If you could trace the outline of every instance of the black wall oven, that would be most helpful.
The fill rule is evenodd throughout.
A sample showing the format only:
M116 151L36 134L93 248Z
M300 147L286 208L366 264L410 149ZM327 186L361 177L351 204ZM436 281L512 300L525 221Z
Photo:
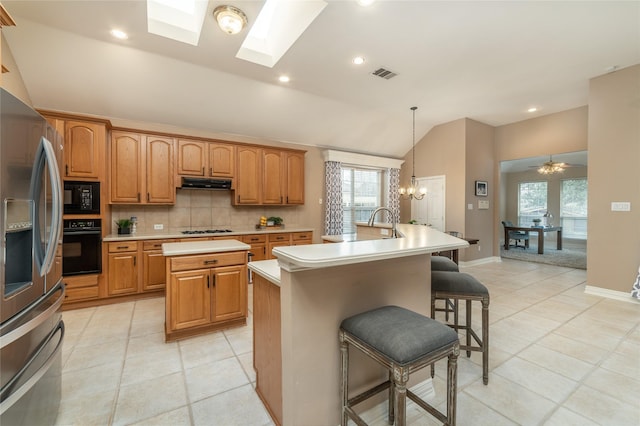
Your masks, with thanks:
M63 221L63 276L68 276L86 274L94 274L101 273L102 269L101 240L101 219L69 219Z
M100 182L95 182L64 181L64 214L100 214Z

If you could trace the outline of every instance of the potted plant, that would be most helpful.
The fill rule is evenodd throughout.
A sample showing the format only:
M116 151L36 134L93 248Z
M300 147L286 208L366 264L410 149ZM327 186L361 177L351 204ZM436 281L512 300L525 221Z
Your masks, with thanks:
M129 219L120 219L115 221L114 221L118 228L118 234L121 235L130 234L131 230L131 220Z
M282 226L283 220L281 217L277 217L274 216L267 218L267 225L280 226Z
M539 227L540 225L541 219L539 218L535 218L534 220L533 218L534 227Z

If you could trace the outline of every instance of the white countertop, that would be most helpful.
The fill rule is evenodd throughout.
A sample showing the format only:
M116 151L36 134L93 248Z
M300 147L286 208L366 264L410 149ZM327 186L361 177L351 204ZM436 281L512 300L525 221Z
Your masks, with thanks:
M251 246L234 239L228 240L202 241L187 242L167 243L162 244L163 256L172 256L196 254L203 254L245 250L249 250Z
M282 268L289 271L311 268L321 268L417 255L441 251L469 247L469 242L425 226L402 224L398 224L397 229L403 237L399 238L379 239L327 244L319 244L295 246L277 247L273 249L273 254L278 257L279 263Z
M252 229L236 230L226 233L215 233L193 234L182 234L180 230L169 230L168 232L160 233L140 233L123 235L115 234L110 234L103 238L103 242L126 241L146 240L157 239L169 239L203 237L215 237L238 236L260 234L289 233L294 232L311 232L315 229L307 227L286 227L288 228L266 229Z
M271 260L266 260L250 262L248 264L248 268L271 282L276 285L280 286L280 267L276 258Z

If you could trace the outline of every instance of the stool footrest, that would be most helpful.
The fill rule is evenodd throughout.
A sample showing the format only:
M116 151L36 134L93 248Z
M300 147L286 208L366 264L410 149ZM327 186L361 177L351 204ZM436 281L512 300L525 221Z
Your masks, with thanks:
M374 387L363 392L362 393L351 398L348 401L349 406L353 406L358 404L362 402L372 396L385 390L389 388L391 384L389 380L385 382L380 384Z
M445 424L448 422L447 417L445 416L430 405L420 398L413 392L407 389L407 397L423 409L428 412L433 416L437 418L437 419Z

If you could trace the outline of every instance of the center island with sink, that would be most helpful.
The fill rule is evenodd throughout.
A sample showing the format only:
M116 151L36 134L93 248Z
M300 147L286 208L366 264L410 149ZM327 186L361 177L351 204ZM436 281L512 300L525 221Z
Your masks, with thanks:
M434 252L464 248L469 245L466 241L424 226L397 224L398 238L387 238L386 226L359 226L357 235L348 242L299 246L277 247L272 252L278 259L250 262L249 267L254 273L254 365L257 377L256 390L276 423L283 425L334 425L340 423L339 366L339 350L338 331L341 321L350 316L385 305L396 305L429 316L430 296L430 255ZM355 392L385 378L387 373L355 350L349 362L353 365L350 388ZM426 380L427 372L413 376L410 385Z

